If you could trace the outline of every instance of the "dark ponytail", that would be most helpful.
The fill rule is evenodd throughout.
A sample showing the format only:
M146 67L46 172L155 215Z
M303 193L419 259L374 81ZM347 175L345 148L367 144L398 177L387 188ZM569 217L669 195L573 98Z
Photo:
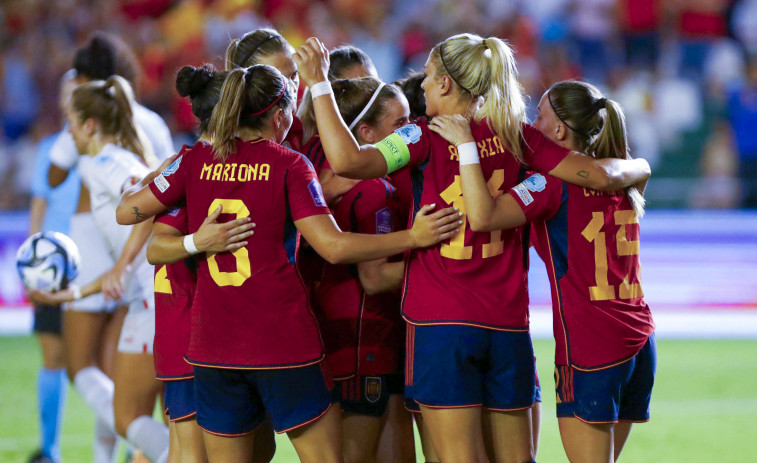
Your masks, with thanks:
M176 88L180 96L185 97L189 97L193 114L200 120L199 133L201 137L205 136L208 129L208 126L212 112L219 99L222 87L228 72L217 70L209 63L201 67L197 68L190 66L185 66L179 70L176 80Z
M619 104L615 101L604 98L599 90L589 83L577 81L564 81L554 84L547 92L547 99L559 120L568 127L574 143L580 150L598 159L608 158L631 159L624 114ZM628 188L627 193L638 218L644 215L644 198L636 188Z

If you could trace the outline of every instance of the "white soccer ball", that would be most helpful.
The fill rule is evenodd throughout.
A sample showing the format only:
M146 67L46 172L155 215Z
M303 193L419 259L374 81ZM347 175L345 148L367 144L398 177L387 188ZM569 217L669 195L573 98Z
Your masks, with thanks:
M79 274L80 257L78 249L74 242L66 235L56 232L41 232L33 235L26 239L17 252L16 260L18 273L24 285L28 290L55 291L65 289L72 280Z

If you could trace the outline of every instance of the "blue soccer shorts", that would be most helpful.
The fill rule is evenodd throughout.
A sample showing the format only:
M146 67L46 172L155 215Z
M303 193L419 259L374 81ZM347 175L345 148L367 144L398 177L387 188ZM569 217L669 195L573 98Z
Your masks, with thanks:
M434 408L457 408L479 406L496 411L510 411L528 408L534 404L538 390L532 343L529 332L508 332L461 325L445 325L421 326L408 324L406 379L406 397L414 400L421 405Z
M558 417L574 417L588 423L597 424L616 423L620 421L633 422L644 422L649 420L649 408L655 375L657 355L655 338L653 333L640 351L628 361L606 369L590 371L582 371L570 366L555 366L555 377Z

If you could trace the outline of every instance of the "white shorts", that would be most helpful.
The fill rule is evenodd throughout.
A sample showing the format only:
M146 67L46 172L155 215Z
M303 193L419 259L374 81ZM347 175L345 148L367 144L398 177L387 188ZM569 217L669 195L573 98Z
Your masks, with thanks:
M124 320L117 348L118 352L123 353L153 353L153 342L155 331L155 314L154 299L143 299L141 300L136 300L130 303L128 312Z
M79 274L73 282L80 286L90 283L112 268L114 263L98 232L91 212L75 213L71 218L69 236L78 247L81 258ZM113 312L119 305L118 301L106 301L103 294L99 293L64 305L66 309L85 312Z

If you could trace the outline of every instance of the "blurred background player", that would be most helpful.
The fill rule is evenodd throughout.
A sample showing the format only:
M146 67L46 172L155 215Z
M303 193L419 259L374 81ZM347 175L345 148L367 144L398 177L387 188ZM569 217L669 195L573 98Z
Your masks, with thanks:
M65 365L65 358L62 334L62 314L60 305L35 305L33 330L37 337L42 354L43 364L38 374L37 395L39 414L40 448L30 459L30 463L60 462L60 430L68 387ZM39 144L33 179L29 236L41 231L56 231L68 235L69 221L75 210L80 188L80 180L77 174L71 175L65 182L55 189L48 187L47 175L50 164L49 156L51 148L57 137L65 132L60 132L44 138ZM74 87L75 71L71 70L62 76L60 83L60 106L62 113Z
M128 307L119 338L114 373L114 391L98 397L100 406L95 410L100 420L106 422L154 463L168 461L168 431L166 425L151 418L156 398L163 386L155 378L152 353L155 317L154 313L153 270L146 260L144 246L151 229L151 222L130 228L119 226L115 220L115 209L123 190L137 182L149 172L149 167L157 167L149 144L135 122L131 89L127 81L119 76L110 76L106 81L98 80L79 85L73 92L67 107L69 129L78 151L83 158L78 163L83 182L89 191L94 223L112 259L125 270L114 269L84 286L50 294L37 293L38 297L59 302L70 302L98 292L108 292L110 298L123 301Z
M82 261L79 277L74 283L91 282L107 272L112 272L106 279L105 291L101 294L93 294L65 305L63 329L66 365L69 378L85 401L95 412L108 408L114 389L110 376L113 370L113 360L125 310L115 311L119 303L110 289L124 272L125 262L116 263L110 256L96 228L91 211L89 191L82 185L75 214L71 217L69 234L80 250ZM139 74L139 67L131 50L119 39L107 33L97 32L76 52L73 62L76 74L73 80L77 85L96 79L105 79L116 73L136 84ZM49 184L54 189L65 180L77 182L76 169L79 154L71 134L65 131L56 140L50 150ZM138 123L147 135L152 152L161 159L172 154L171 138L166 125L158 115L136 104L135 113ZM95 421L94 462L111 462L117 437L111 424L99 418Z

